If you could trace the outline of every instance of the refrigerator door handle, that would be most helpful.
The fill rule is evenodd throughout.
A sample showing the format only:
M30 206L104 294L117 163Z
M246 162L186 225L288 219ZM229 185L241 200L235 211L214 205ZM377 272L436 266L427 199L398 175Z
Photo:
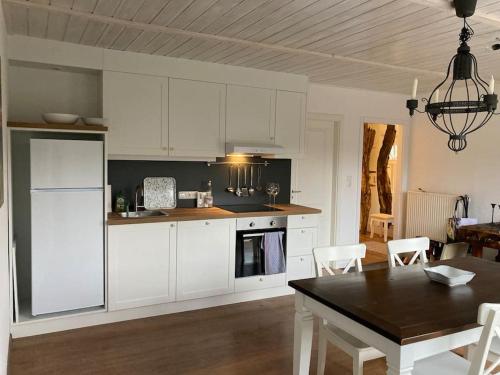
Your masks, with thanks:
M104 189L101 187L97 187L93 188L52 188L34 189L30 189L30 192L33 193L54 192L87 192L100 191L104 192Z

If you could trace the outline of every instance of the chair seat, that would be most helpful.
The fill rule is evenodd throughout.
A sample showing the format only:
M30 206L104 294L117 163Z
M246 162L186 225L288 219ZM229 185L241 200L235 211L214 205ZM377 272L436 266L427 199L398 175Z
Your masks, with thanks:
M345 341L350 345L355 348L360 350L370 348L370 346L358 339L341 329L337 327L332 324L328 323L326 327L329 332Z
M376 349L372 347L341 329L330 323L326 324L326 331L328 336L330 336L330 340L337 344L340 348L348 353L358 352L363 354L364 360L376 359L377 358L385 357L385 354Z
M446 352L416 362L411 375L428 375L432 374L447 375L466 375L470 366L470 362L458 355L452 352Z
M384 214L380 213L378 214L372 214L371 213L370 218L374 219L383 220L393 220L394 218L394 216L389 214Z

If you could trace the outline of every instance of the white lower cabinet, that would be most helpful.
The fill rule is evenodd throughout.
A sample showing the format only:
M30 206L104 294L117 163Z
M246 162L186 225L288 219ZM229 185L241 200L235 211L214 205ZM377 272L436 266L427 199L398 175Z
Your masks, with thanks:
M287 234L287 254L289 257L303 255L312 255L312 249L317 246L317 228L302 228L288 229Z
M177 241L177 301L234 293L235 265L235 219L218 219L216 220L203 220L179 222L178 226Z
M146 224L136 224L108 226L108 259L109 291L108 302L110 311L171 302L175 300L176 232L177 223L150 223Z
M235 292L244 292L261 289L276 287L284 287L286 284L286 274L282 273L281 274L265 275L247 277L239 278L235 280Z
M312 255L306 255L302 256L298 256L288 257L287 264L287 281L310 278L315 276L314 265L314 260Z

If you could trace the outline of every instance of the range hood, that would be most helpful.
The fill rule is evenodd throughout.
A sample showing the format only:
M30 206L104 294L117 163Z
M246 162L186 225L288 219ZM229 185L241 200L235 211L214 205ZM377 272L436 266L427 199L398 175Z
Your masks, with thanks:
M226 155L243 155L247 156L254 155L274 155L283 153L283 147L275 145L265 144L243 143L226 143Z

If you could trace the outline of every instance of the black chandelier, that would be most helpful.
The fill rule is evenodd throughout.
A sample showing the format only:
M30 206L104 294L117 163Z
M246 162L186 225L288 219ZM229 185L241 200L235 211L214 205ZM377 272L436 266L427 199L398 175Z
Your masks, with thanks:
M463 151L467 145L467 135L476 131L484 126L491 118L496 110L498 101L497 96L494 92L494 80L492 76L489 84L479 76L476 56L470 53L470 48L467 43L474 33L466 19L474 14L476 4L476 0L454 0L457 17L463 18L464 22L459 39L460 44L456 53L452 58L448 66L446 78L436 86L428 98L421 98L426 103L425 112L433 126L439 130L449 135L448 147L455 152ZM416 78L413 87L412 98L408 100L406 106L409 110L410 116L413 116L414 112L424 113L417 110L418 106L416 95L418 81ZM438 100L441 89L445 94L442 101ZM447 88L443 86L450 81Z

